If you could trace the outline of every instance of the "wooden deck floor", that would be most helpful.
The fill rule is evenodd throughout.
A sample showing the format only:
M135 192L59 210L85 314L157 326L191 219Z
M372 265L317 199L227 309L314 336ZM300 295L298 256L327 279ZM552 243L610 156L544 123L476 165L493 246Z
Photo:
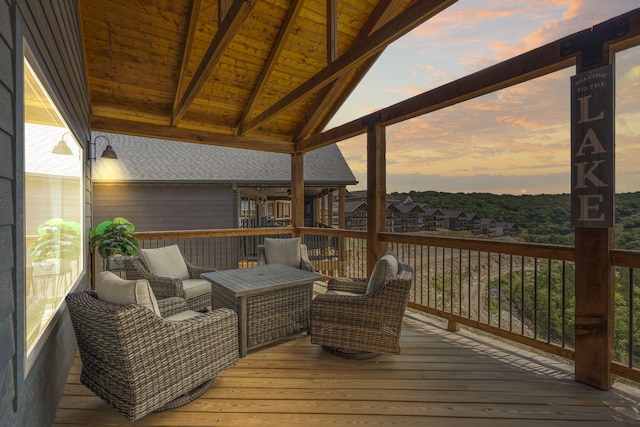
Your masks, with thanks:
M325 353L320 347L311 345L308 335L301 335L280 343L251 352L235 366L216 378L210 390L202 397L187 405L169 412L151 414L132 424L145 426L322 426L326 425L409 426L592 426L625 425L640 425L640 390L618 385L611 391L603 392L574 381L570 370L562 364L466 331L451 333L435 322L417 314L408 314L403 331L401 355L385 355L369 361L344 360ZM80 359L76 358L55 419L55 425L127 426L131 423L96 397L79 383Z

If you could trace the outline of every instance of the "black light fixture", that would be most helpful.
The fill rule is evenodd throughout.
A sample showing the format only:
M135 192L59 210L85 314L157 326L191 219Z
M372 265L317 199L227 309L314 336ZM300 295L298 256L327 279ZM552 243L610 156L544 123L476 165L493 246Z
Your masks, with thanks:
M66 155L73 155L72 151L66 143L64 139L65 136L69 134L68 132L65 132L52 151L53 154Z
M103 158L113 159L117 159L118 158L113 148L110 143L109 139L106 136L102 135L98 135L94 140L94 146L99 138L103 138L107 141L107 145L101 156ZM95 147L94 149L94 156L95 154ZM95 161L95 156L94 159Z

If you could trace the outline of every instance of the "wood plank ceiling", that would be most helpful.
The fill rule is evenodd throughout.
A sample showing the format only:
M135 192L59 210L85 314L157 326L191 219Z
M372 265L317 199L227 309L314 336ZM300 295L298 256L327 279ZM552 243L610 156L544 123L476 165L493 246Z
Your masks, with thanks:
M452 4L453 0L79 0L90 98L92 130L287 153L296 151L295 143L321 131L346 99L386 46Z

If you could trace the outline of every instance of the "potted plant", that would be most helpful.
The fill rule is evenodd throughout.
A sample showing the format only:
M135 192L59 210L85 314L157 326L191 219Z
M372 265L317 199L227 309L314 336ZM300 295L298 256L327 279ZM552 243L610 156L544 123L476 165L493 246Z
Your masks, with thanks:
M30 248L31 259L34 267L52 270L51 274L57 274L61 271L66 271L70 270L71 262L76 260L80 257L81 249L81 226L78 222L72 221L66 221L60 218L51 218L42 224L38 225L37 230L39 237L31 243Z
M89 241L91 250L96 249L102 258L106 260L108 270L122 269L124 265L124 257L128 257L135 256L138 248L138 241L132 234L135 229L134 225L126 219L121 217L117 217L112 220L106 220L90 230Z

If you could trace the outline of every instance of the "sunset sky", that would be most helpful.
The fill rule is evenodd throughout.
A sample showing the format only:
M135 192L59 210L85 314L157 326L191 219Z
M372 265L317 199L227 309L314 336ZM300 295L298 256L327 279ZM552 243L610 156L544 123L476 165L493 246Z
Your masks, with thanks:
M570 193L570 77L576 73L574 67L387 128L387 191L428 190L454 192L483 192L517 194ZM639 0L460 0L452 6L388 47L329 125L333 127L439 86L636 8L640 6ZM640 191L640 62L640 46L616 55L616 192ZM366 136L361 136L338 144L360 184L350 190L366 188Z

